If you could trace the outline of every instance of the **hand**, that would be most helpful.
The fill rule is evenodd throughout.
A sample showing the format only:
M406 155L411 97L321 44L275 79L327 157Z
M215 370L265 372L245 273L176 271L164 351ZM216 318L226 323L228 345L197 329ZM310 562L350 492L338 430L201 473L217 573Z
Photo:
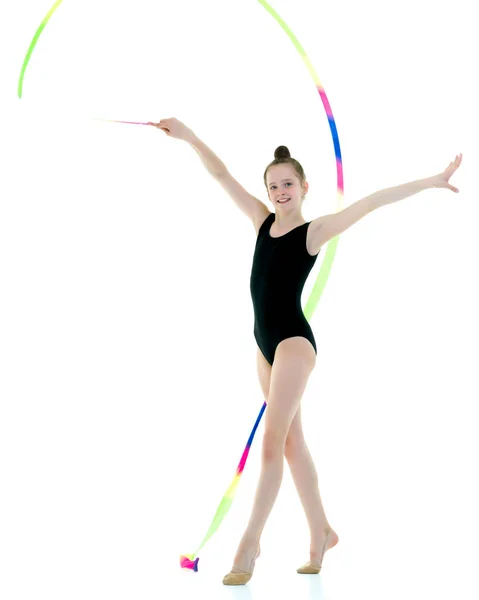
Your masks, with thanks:
M159 121L159 123L148 122L148 124L153 126L164 131L170 137L186 141L191 138L193 134L192 130L185 126L182 122L175 118L168 119L164 119Z
M460 191L455 187L449 184L449 180L461 164L462 160L462 153L456 156L454 161L450 163L443 173L440 174L435 177L433 185L435 187L442 188L446 188L451 190L456 193Z

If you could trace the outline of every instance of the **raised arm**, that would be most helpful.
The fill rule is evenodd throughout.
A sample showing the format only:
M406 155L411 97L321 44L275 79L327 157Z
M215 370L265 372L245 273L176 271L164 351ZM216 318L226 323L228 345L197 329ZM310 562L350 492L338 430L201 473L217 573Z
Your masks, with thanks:
M459 167L462 161L462 154L459 154L443 173L434 176L378 191L360 200L339 212L320 217L312 221L310 226L311 248L316 254L323 245L349 228L363 217L379 207L395 202L415 194L423 190L431 188L446 188L456 193L460 192L457 188L449 184L449 180L452 175Z
M255 226L263 221L269 213L266 205L246 191L232 176L229 172L226 166L219 158L204 142L200 140L196 134L177 119L176 118L162 120L158 123L149 123L156 127L163 130L168 136L183 140L189 143L199 156L208 172L212 175L235 202L238 207L252 220Z

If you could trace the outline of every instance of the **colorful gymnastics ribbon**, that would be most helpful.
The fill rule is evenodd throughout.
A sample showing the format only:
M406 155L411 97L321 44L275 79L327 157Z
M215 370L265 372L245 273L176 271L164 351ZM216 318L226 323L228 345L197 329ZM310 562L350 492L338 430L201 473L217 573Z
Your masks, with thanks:
M23 83L25 72L34 48L43 30L51 17L63 0L57 0L44 19L41 24L38 28L31 42L29 47L21 69L18 86L18 97L22 98Z
M255 424L247 442L244 452L238 465L234 479L228 488L222 500L219 505L212 523L204 539L199 547L194 554L184 555L180 557L180 563L182 568L187 568L198 572L198 564L199 558L195 557L208 540L215 532L219 527L222 521L228 512L236 493L236 489L239 484L240 478L245 466L253 439L266 407L266 401L259 414Z
M323 87L306 53L295 36L287 25L273 8L264 0L258 0L263 6L278 22L288 35L303 59L315 83L327 115L330 126L335 151L337 175L337 211L341 210L343 206L344 188L342 161L339 140L335 122L330 105ZM195 558L199 551L210 537L215 533L231 506L243 471L256 430L267 406L267 402L264 402L249 439L234 478L218 508L212 523L205 538L197 551L193 554L184 555L180 557L180 564L182 568L198 571L198 564L199 558ZM327 249L319 273L312 291L303 311L307 320L310 321L325 287L336 252L339 236L335 236L327 245Z
M343 209L344 187L342 161L339 140L335 122L330 105L323 87L306 53L295 36L287 25L273 8L264 0L257 0L277 21L287 34L302 58L315 83L327 115L330 126L335 151L337 175L337 211ZM234 499L241 475L244 469L257 428L267 406L267 402L264 402L243 453L232 482L219 505L211 525L203 541L195 553L181 556L180 563L182 568L198 571L198 559L196 556L203 546L217 530L229 510ZM323 261L312 291L303 311L306 319L310 321L324 289L329 276L339 240L339 235L328 242ZM32 52L40 35L50 18L62 1L57 0L38 29L31 43L22 67L18 88L18 95L21 99L24 74ZM149 125L146 123L97 119L105 121L142 125Z

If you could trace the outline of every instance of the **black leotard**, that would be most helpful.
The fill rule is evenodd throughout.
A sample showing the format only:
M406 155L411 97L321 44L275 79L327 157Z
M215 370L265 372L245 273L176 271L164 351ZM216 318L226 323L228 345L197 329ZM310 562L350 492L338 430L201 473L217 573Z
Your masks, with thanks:
M270 229L275 219L275 214L271 213L262 224L258 233L253 260L250 282L250 287L254 310L254 336L261 351L269 364L273 364L276 348L281 341L290 337L301 336L309 340L317 354L316 343L310 326L304 315L301 304L301 294L307 278L317 259L317 255L311 256L306 249L306 239L309 223L305 223L277 238L270 236Z

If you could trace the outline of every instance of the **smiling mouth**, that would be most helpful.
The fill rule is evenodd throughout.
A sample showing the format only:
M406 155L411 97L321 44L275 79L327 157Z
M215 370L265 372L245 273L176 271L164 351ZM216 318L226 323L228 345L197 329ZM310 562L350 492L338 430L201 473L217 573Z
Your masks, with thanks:
M278 203L283 204L287 203L287 201L288 203L290 199L288 199L281 201L282 200L278 200Z

